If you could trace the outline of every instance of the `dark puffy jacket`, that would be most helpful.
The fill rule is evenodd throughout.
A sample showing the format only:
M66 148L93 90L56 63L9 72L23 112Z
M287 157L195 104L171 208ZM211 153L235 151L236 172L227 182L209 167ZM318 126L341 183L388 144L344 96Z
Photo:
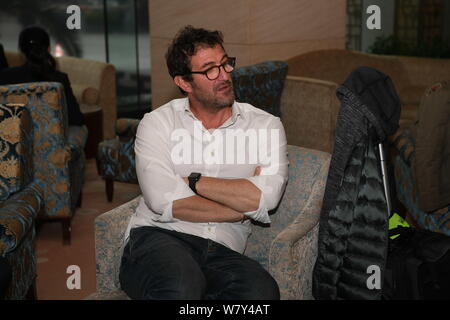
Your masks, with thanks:
M326 186L319 228L318 255L313 274L313 294L316 299L380 299L382 290L368 289L367 282L373 271L369 266L377 266L381 272L381 283L386 260L387 248L388 213L377 148L378 143L383 141L397 130L400 113L400 102L391 79L383 73L369 67L359 67L352 72L342 86L337 89L337 95L342 103L337 122L335 143Z

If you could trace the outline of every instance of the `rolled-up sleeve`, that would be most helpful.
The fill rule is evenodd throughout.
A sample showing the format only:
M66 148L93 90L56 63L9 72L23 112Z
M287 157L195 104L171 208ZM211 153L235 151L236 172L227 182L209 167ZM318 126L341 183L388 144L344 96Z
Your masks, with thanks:
M170 137L168 128L164 128L163 121L149 113L141 121L138 128L136 136L135 146L136 172L142 194L146 204L156 215L152 219L162 222L167 222L174 221L172 210L173 201L195 195L195 193L189 188L180 175L176 174L173 167L169 146Z
M261 191L261 195L258 209L244 214L255 220L265 223L271 223L269 216L268 211L273 210L278 205L286 185L288 176L288 168L287 143L284 128L279 118L273 118L268 127L268 139L266 148L260 148L259 152L267 161L260 163L261 169L260 175L246 178L251 182ZM267 152L261 152L265 150Z

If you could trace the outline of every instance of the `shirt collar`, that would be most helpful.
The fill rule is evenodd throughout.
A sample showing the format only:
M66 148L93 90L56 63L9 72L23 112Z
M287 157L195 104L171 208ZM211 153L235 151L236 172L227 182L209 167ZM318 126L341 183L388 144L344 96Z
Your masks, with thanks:
M238 102L234 101L233 105L232 106L232 113L231 118L225 121L225 123L220 127L229 126L233 124L237 121L238 117L244 118L243 112L241 110L240 106ZM190 115L193 119L198 120L192 112L190 108L189 99L186 99L185 101L184 109L186 114Z

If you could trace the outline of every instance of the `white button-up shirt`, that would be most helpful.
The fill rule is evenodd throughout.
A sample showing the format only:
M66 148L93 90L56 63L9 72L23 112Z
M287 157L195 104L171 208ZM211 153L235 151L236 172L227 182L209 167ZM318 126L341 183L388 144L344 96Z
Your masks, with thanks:
M279 118L249 104L234 102L232 109L232 115L220 128L207 130L190 110L188 98L174 100L145 115L139 125L136 136L135 147L137 175L142 194L139 204L129 223L125 236L125 243L132 228L144 226L153 226L185 233L213 240L239 252L243 253L250 230L250 221L227 223L198 223L185 221L174 218L172 214L172 204L176 200L196 195L181 178L189 176L191 172L199 172L204 176L233 179L242 178L247 179L261 190L259 208L255 211L243 213L252 219L265 223L270 223L269 211L277 206L287 181L288 160L285 131ZM257 166L261 167L261 175L253 176Z

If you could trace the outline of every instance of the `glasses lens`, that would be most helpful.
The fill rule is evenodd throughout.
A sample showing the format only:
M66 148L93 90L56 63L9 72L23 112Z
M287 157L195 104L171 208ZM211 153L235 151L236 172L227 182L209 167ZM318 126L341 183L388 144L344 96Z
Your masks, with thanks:
M220 71L219 67L215 66L215 67L210 68L206 73L207 78L211 80L215 80L219 75Z
M224 70L229 73L233 71L234 69L235 63L235 59L231 58L230 58L225 62L224 66Z

